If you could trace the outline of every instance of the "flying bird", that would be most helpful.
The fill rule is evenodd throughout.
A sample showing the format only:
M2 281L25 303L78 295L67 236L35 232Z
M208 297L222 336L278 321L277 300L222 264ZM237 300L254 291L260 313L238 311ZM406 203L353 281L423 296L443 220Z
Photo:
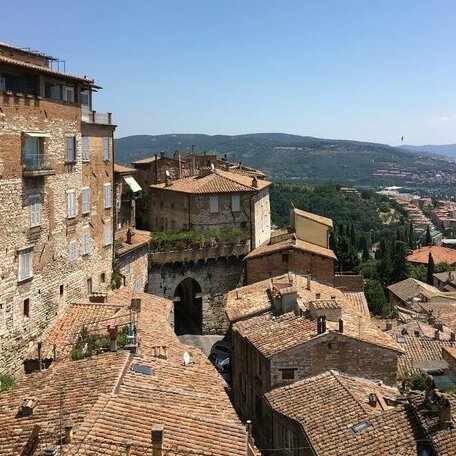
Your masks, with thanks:
M404 136L401 137L401 142L405 141L404 140Z

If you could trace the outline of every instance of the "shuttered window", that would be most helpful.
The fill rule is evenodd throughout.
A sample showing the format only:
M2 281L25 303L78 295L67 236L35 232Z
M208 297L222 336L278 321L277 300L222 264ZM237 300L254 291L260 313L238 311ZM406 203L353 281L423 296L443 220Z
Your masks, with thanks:
M88 235L83 235L82 238L81 243L82 241L82 255L89 255L90 253L90 236Z
M33 273L32 272L32 249L26 249L28 250L23 250L19 252L19 281L22 281L32 277Z
M110 157L110 138L106 137L104 137L103 140L103 160L105 161L109 161Z
M28 200L29 204L30 212L30 227L37 227L41 225L41 199L39 195L33 195L35 196L30 196Z
M83 188L81 189L82 209L82 214L88 214L90 211L90 192L89 188Z
M82 136L81 140L82 144L82 161L85 162L89 161L89 137L85 136Z
M217 196L210 196L210 213L215 213L219 212L219 197Z
M104 207L107 208L111 208L112 203L111 192L111 184L109 183L104 185Z
M232 195L231 200L231 208L233 212L237 212L241 210L240 207L240 195Z
M74 163L76 160L76 137L74 136L68 136L70 137L66 137L66 159L67 163Z
M74 218L76 215L75 196L75 192L74 190L71 190L67 191L67 218Z
M69 245L69 259L72 261L76 259L77 257L77 242L75 241L71 241Z
M112 244L112 228L109 221L104 227L104 245L107 246Z

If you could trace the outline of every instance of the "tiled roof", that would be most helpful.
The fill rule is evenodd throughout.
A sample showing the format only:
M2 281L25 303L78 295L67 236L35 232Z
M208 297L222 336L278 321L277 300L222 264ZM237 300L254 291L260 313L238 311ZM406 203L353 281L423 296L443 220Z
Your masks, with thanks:
M342 317L344 321L344 336L359 339L365 342L400 352L402 350L390 336L383 333L365 314L358 312L357 308L347 299L341 291L315 282L311 282L311 290L307 290L303 276L296 275L292 278L298 294L297 301L302 315L296 315L292 312L277 316L272 313L272 305L270 291L271 282L267 280L234 290L228 293L226 303L227 315L231 322L235 322L232 328L252 343L265 357L270 357L289 349L300 345L316 337L321 337L317 333L317 322L311 315L309 309L316 299L316 293L321 294L319 299L324 302L337 300L342 310ZM291 285L285 282L290 276L286 275L280 278L275 278L273 284L280 289L280 284L284 288ZM327 321L327 331L337 332L339 328L339 322Z
M429 253L431 253L435 264L445 262L451 265L456 263L456 250L444 247L438 246L426 246L419 249L415 250L409 255L406 258L409 262L421 264L428 264L429 257Z
M413 373L419 373L420 369L427 365L431 368L436 365L442 364L442 348L456 346L455 342L450 342L450 331L439 332L439 341L434 338L435 332L435 328L422 322L416 321L411 321L405 324L396 322L392 322L393 326L391 330L385 331L395 339L400 336L400 340L404 341L398 344L403 348L404 352L398 359L398 378L408 377ZM385 330L385 321L378 322L381 329ZM419 335L414 334L417 330Z
M115 248L115 253L116 257L122 256L126 253L146 245L150 242L150 232L143 230L139 230L135 228L133 232L132 243L128 244L126 241L126 237L127 230L120 230L115 233L115 239L122 239L122 245Z
M32 70L52 76L63 79L79 81L84 83L88 85L93 85L94 81L85 77L78 76L67 73L63 73L44 66L35 64L29 63L15 59L0 55L0 63L8 64L27 69Z
M350 301L355 310L362 314L364 314L368 317L370 315L368 307L367 299L366 298L364 292L344 292L344 294L347 300Z
M456 452L456 395L448 395L447 397L451 405L451 427L445 428L439 425L438 413L431 412L428 405L425 403L423 394L415 394L410 397L410 401L412 404L417 417L425 431L426 435L431 442L434 450L438 456L453 456Z
M338 455L363 456L398 455L417 456L417 442L424 437L409 405L387 406L384 398L396 399L399 395L397 389L380 386L374 382L341 374L334 371L330 371L283 387L276 388L265 395L271 407L277 412L297 422L302 428L316 456L334 456ZM363 422L368 422L368 427L356 433L351 428ZM378 398L375 406L370 406L368 398L371 392Z
M293 210L296 215L301 216L314 221L332 228L333 227L333 223L332 219L328 218L309 212L295 208Z
M228 319L232 322L254 315L271 310L272 303L269 292L271 280L267 279L228 292L226 296L225 308ZM344 299L344 294L342 291L315 281L311 281L310 291L307 288L307 277L297 274L286 274L272 278L274 285L281 284L289 284L289 277L292 277L293 285L298 289L298 300L301 302L310 301L316 299L316 294L319 293L321 299L330 299L334 296L338 299Z
M271 182L264 180L257 179L257 187L253 186L253 179L249 177L217 169L213 172L209 172L202 176L196 175L181 179L172 181L168 186L164 183L151 185L150 188L154 188L187 193L200 194L227 193L246 192L255 192L269 186Z
M114 172L120 174L130 174L135 173L138 171L134 168L127 167L116 163L114 163L114 164Z
M273 243L269 240L259 246L248 254L245 258L246 260L272 254L278 252L285 250L294 250L307 252L329 258L337 259L333 251L329 249L298 239L292 236L282 241Z
M431 314L440 322L446 325L456 332L456 302L454 299L453 301L449 300L450 296L446 297L444 296L450 293L445 293L441 297L445 299L439 302L439 295L433 298L431 302L420 303L419 306L426 311Z
M225 392L223 380L201 351L180 343L168 321L172 301L123 288L109 295L108 302L113 306L122 306L125 311L130 304L132 297L141 298L141 308L136 321L138 337L139 355L129 355L124 351L102 354L88 360L72 361L66 358L53 363L49 369L27 376L7 394L0 394L0 411L8 409L8 414L0 413L0 455L22 454L16 450L24 448L34 423L41 425L49 438L43 440L43 445L56 441L59 418L59 394L64 384L67 392L64 412L68 411L75 426L73 443L65 446L65 455L101 455L111 456L122 454L124 442L132 442L131 456L140 456L151 453L151 430L153 425L164 425L164 454L171 456L184 455L240 456L246 452L246 435L244 427L237 417ZM24 396L38 396L37 419L19 418L14 415ZM132 367L135 363L152 369L151 375L133 372ZM77 329L84 317L73 318L73 309L68 312ZM183 354L187 351L190 355L190 364L184 367ZM60 328L60 332L67 332L70 325L66 328ZM161 347L161 358L156 348Z
M138 165L145 164L149 164L154 162L156 158L159 160L164 159L174 161L177 163L177 160L174 159L169 157L163 157L159 155L156 157L154 156L136 160L132 162L133 165L140 164Z
M430 292L432 296L432 294L437 294L441 291L429 284L428 284L413 278L409 278L402 281L386 287L393 293L401 300L405 302L406 301L415 297L417 297L424 292Z

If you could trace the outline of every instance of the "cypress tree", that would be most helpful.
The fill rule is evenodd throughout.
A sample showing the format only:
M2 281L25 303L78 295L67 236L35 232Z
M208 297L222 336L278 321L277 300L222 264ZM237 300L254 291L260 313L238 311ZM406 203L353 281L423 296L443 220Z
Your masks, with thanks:
M429 253L427 271L427 278L426 280L428 284L432 285L433 283L433 275L435 271L435 264L431 253Z
M410 221L409 226L409 234L408 232L409 238L409 245L410 249L414 249L415 248L415 244L414 235L413 225L412 221Z
M426 233L426 237L425 244L427 246L431 246L432 244L432 240L430 231L430 227L431 226L427 225Z

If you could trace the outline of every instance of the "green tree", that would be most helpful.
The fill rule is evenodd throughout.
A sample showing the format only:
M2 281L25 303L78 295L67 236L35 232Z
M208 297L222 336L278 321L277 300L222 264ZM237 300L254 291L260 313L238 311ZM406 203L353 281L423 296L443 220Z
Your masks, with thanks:
M367 279L365 287L365 294L370 312L378 316L386 316L391 313L391 309L387 302L383 288L381 284L378 280L372 279Z
M433 284L433 275L435 272L435 266L433 258L431 253L429 253L428 261L427 270L426 282L431 285Z
M365 236L362 236L360 241L361 245L362 253L362 261L365 262L369 260L370 258L369 250L368 249L367 240Z
M413 225L412 221L410 221L409 226L409 231L408 236L409 234L409 245L410 249L414 249L415 248L415 244L414 233Z
M396 283L406 279L410 277L410 264L407 262L406 257L409 253L409 249L407 244L403 242L396 242L394 245L394 250L392 262L392 268L390 278L390 283Z
M430 231L430 227L431 226L427 225L426 234L425 245L427 246L431 246L432 244L432 240Z
M391 277L393 268L392 259L392 248L390 242L385 239L382 239L380 245L380 252L378 266L378 272L379 278L381 282L385 287L391 283Z
M427 281L427 270L425 266L421 264L419 265L411 265L410 270L410 277L420 281L425 282Z
M452 267L446 262L441 262L435 265L435 273L448 272L452 271Z

